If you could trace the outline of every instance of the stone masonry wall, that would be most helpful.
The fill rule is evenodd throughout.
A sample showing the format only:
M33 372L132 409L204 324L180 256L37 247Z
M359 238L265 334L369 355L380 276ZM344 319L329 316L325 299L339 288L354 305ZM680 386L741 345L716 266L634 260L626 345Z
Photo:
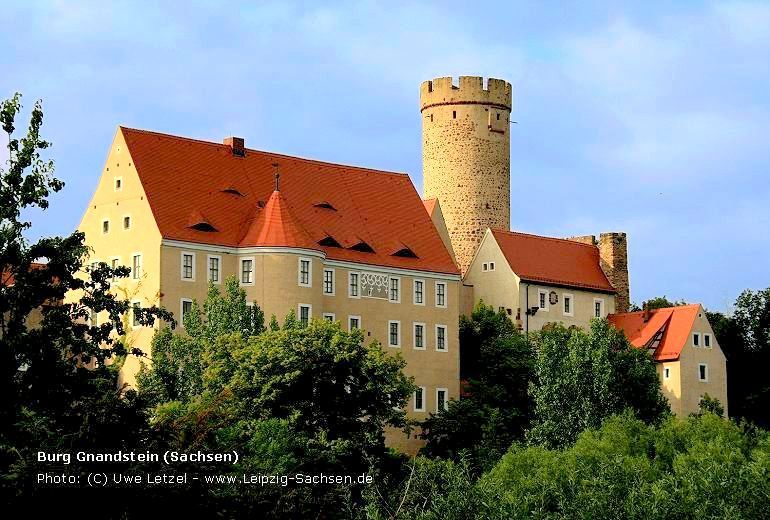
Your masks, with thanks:
M625 233L601 233L598 242L594 235L577 236L567 238L574 241L599 247L600 266L610 282L616 290L616 313L628 312L630 305L630 287L627 257L627 238Z
M423 166L424 198L438 198L460 269L465 274L487 227L510 230L510 138L509 129L512 98L511 85L505 81L489 78L486 90L482 77L460 76L458 87L452 85L452 78L440 78L422 83L420 96L423 131Z

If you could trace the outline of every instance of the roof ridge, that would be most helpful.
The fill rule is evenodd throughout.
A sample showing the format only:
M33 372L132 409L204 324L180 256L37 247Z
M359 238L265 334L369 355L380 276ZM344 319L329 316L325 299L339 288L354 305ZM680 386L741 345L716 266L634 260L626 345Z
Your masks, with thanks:
M496 229L490 228L493 233L500 233L514 235L537 238L542 239L548 240L555 241L562 243L576 244L576 245L598 249L597 245L588 244L564 238L553 237L522 232L510 230Z
M319 160L301 156L255 149L246 147L245 150L254 153L271 156L295 159L297 159L311 163L340 168L352 169L381 174L386 174L409 178L408 172L399 172L387 170L383 170L348 164ZM207 140L148 130L128 127L121 125L117 125L120 129L125 130L184 141L190 141L203 144L220 147L227 147L225 144Z
M677 305L669 307L662 307L653 309L645 310L634 311L622 313L612 313L612 315L617 316L625 316L641 314L645 312L656 313L659 311L665 311L669 310L673 311L679 309L694 307L697 307L701 305L700 303L691 303L693 304Z

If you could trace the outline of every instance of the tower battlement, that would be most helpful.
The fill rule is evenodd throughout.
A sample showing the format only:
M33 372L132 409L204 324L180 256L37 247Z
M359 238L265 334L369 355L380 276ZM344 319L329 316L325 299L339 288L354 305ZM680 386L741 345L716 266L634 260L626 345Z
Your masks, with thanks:
M512 86L507 81L493 78L488 78L485 85L484 77L474 76L459 76L459 86L454 85L452 77L444 77L422 82L420 89L420 107L421 111L432 106L438 106L456 104L476 104L489 105L503 109L512 110Z

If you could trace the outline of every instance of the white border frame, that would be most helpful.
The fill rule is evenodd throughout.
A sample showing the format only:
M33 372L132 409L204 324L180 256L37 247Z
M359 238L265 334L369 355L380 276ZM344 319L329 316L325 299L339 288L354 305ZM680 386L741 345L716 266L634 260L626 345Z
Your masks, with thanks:
M313 277L313 263L311 258L300 256L298 260L297 282L299 287L312 287ZM308 261L308 282L303 284L302 280L302 262Z
M238 269L238 280L240 286L254 286L256 277L256 264L254 256L247 256L243 257L239 257L237 265ZM247 261L245 260L249 260L252 262L251 281L249 282L243 282L243 261Z
M413 322L412 325L413 349L416 350L423 350L423 351L427 349L427 328L425 322ZM422 334L423 346L421 347L416 346L416 337L417 339L416 329L417 325L422 327Z
M124 231L130 231L133 227L133 220L131 214L124 214L122 217L121 221L122 227L120 228ZM129 226L125 228L125 219L128 218L129 220Z
M177 321L179 327L184 328L184 310L183 312L185 302L189 302L192 307L193 301L193 299L189 298L182 297L181 299L180 297L180 309L179 316Z
M388 285L387 290L388 302L396 304L401 303L402 291L402 285L401 281L402 281L400 276L394 276L388 275ZM397 281L397 299L391 299L392 283L393 279Z
M419 278L415 278L413 281L413 292L412 290L413 298L413 305L425 306L426 294L426 284L424 279ZM417 291L417 283L422 283L422 303L416 301Z
M115 192L119 192L123 190L124 185L122 176L114 176L113 179L113 191ZM117 187L117 181L120 181L120 187Z
M196 253L191 251L180 251L180 280L187 282L196 282L196 270L197 264ZM184 257L189 254L192 258L192 278L185 278L184 273Z
M361 299L361 275L360 271L348 271L347 284L347 290L348 298L355 299ZM352 275L356 275L356 285L357 295L352 295L351 286L351 281Z
M495 271L496 269L495 263L494 261L490 261L489 264L489 271Z
M328 267L324 267L323 269L322 290L322 294L326 296L336 296L336 272L335 268ZM326 273L331 271L332 277L331 292L325 292L326 282Z
M222 255L216 255L208 254L206 258L206 275L207 283L212 283L216 285L221 285L223 276L222 268L223 266L222 259ZM218 280L216 281L211 280L211 259L218 259Z
M140 252L133 252L131 255L131 279L136 280L140 280L144 274L143 263L143 254ZM139 258L138 266L139 264L139 269L134 269L134 262L135 257Z
M444 308L444 309L448 307L448 283L445 281L435 281L434 284L434 303L436 308ZM442 284L444 288L444 304L442 305L438 303L439 297L439 288Z
M312 320L312 304L306 303L299 303L297 306L297 320L301 323L302 323L301 314L301 309L304 307L308 308L308 321L307 325L309 325Z
M351 332L354 330L362 330L362 323L361 316L359 315L348 315L347 323L348 331ZM357 319L358 321L358 327L354 329L354 328L351 327L350 320L352 319Z
M602 318L606 317L605 306L605 300L602 298L594 298L593 301L592 318L598 318L602 319ZM596 303L600 303L600 315L596 317Z
M439 413L439 401L438 396L439 392L444 391L444 410L448 410L449 393L447 388L436 388L435 397L435 407L436 413Z
M401 348L402 342L402 335L403 333L400 320L388 320L387 337L387 343L388 347L395 348ZM390 343L391 339L391 327L394 323L398 325L398 330L397 339L398 343L394 345Z
M698 363L698 370L697 374L698 378L698 381L704 383L708 383L709 381L709 368L707 363ZM701 367L705 367L705 378L700 378Z
M703 348L702 338L702 334L699 332L693 332L691 336L691 338L692 344L694 348ZM696 345L695 341L695 337L699 338L698 339L698 344Z
M421 391L422 401L422 405L419 409L417 406L417 402L416 398L417 390L413 393L413 412L426 412L426 387L422 386L416 387Z
M709 349L713 349L713 337L711 333L702 333L703 348ZM708 338L708 343L707 345L706 338Z
M141 300L132 300L131 303L131 326L132 330L143 328L143 325L139 324L135 324L135 321L134 308L137 303L141 308Z
M434 332L435 334L435 351L445 353L449 351L449 344L448 329L447 325L441 324L436 324ZM439 349L438 346L439 345L438 338L438 333L439 329L444 329L444 349Z
M574 294L570 293L562 293L562 299L561 306L563 315L569 317L574 317L575 313L575 301ZM564 309L566 298L570 298L570 312L566 312Z
M332 319L327 321L329 321L333 322L332 323L336 321L336 317L335 313L329 313L327 312L322 314L323 319L326 320L327 318L331 318Z
M541 288L537 288L537 298L536 302L538 303L538 307L539 311L548 312L550 308L549 295L549 291ZM540 307L540 294L544 295L545 307Z
M109 218L102 218L101 225L101 234L104 235L108 235L110 232L112 228L111 227L111 223ZM107 231L105 231L104 226L105 223L107 223Z

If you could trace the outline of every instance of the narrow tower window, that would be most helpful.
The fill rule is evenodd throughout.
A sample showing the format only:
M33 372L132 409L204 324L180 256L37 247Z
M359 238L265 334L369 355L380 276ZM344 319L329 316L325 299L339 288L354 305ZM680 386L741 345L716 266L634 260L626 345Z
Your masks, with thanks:
M456 119L457 113L456 111L453 111L453 119Z

